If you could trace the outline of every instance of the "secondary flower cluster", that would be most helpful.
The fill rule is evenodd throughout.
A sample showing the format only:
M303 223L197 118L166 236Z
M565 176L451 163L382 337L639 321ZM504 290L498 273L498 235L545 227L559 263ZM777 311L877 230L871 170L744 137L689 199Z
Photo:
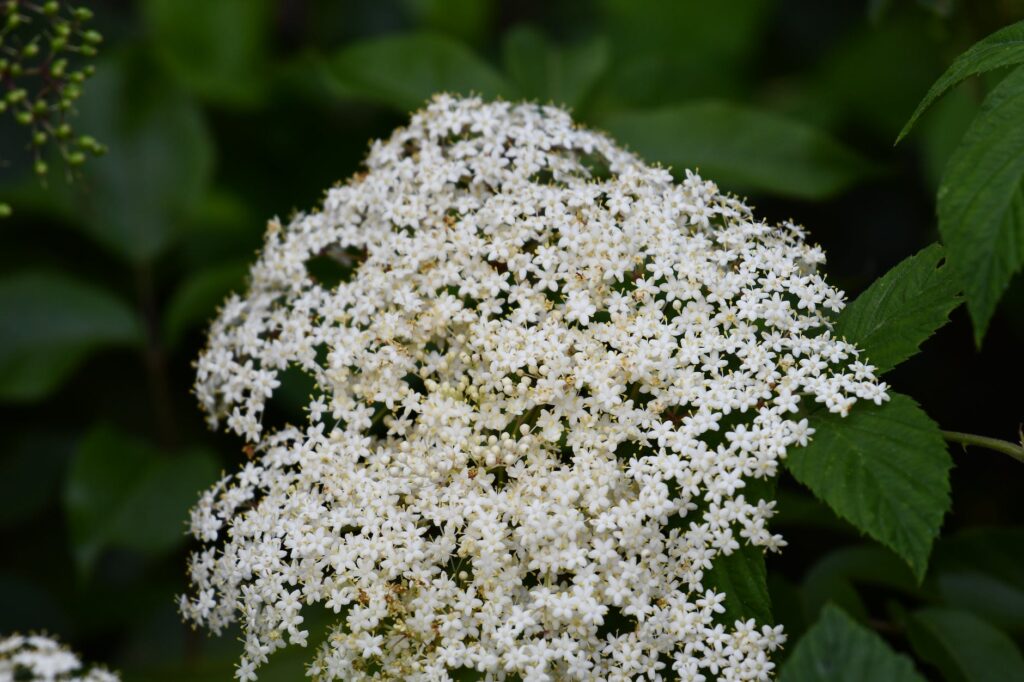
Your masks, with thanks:
M0 640L0 682L24 681L29 682L116 682L120 679L117 675L102 669L94 668L84 671L81 661L74 653L59 643L45 636L35 635L26 636L14 634Z
M329 191L321 210L270 224L245 297L231 296L221 311L198 363L197 395L212 422L246 438L250 462L206 492L192 514L192 533L206 545L190 559L193 595L180 598L184 616L217 632L240 620L245 644L237 676L246 681L279 647L307 643L304 606L317 604L338 615L307 671L317 679L446 680L458 670L474 669L495 680L607 679L762 680L772 676L771 653L785 640L780 627L724 617L731 598L718 588L715 563L746 546L777 551L785 542L767 528L775 503L752 491L755 480L773 477L788 448L806 443L812 432L799 410L817 403L844 415L858 399L882 402L886 392L851 346L830 334L829 312L842 308L842 295L815 273L824 256L794 225L756 222L747 206L691 172L677 185L667 170L647 165L599 133L577 128L562 109L439 96L388 140L373 143L366 172ZM306 424L274 424L284 371L313 379Z

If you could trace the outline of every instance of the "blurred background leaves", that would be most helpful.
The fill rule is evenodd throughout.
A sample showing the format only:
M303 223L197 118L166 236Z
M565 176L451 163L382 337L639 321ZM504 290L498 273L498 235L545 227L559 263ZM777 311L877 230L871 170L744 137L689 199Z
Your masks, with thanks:
M89 160L75 184L57 177L41 188L18 127L0 118L0 200L14 209L0 224L5 246L0 251L0 527L5 547L0 568L0 631L48 627L94 658L124 669L131 680L228 679L238 650L235 632L214 640L187 631L175 615L174 595L185 589L185 522L200 490L244 459L238 441L206 430L190 391L193 361L203 343L203 328L227 293L241 287L268 218L314 207L326 187L355 173L371 139L387 134L435 90L450 90L568 104L579 121L609 131L636 151L679 172L696 165L724 189L749 196L760 217L801 222L829 254L829 278L855 296L890 268L938 238L934 196L953 151L1005 70L962 82L924 112L912 135L894 149L892 142L934 80L969 45L1024 16L1020 0L814 2L810 0L496 2L484 0L382 0L342 3L331 0L86 0L105 39L95 76L85 84L75 128L108 146L107 156ZM951 508L921 585L899 557L865 539L785 475L779 480L779 528L791 545L766 563L774 614L793 638L779 662L807 648L791 644L810 627L820 637L868 637L884 666L899 652L913 656L921 675L938 680L986 679L993 665L1017 666L1024 629L1024 566L1019 465L1000 455L955 451ZM1022 412L1019 397L1024 287L1019 274L994 312L983 349L977 352L965 310L886 378L898 391L912 396L944 427L1015 439ZM268 667L267 679L297 679L306 651ZM950 650L949 628L967 633L983 655L967 659ZM894 514L889 529L911 521Z

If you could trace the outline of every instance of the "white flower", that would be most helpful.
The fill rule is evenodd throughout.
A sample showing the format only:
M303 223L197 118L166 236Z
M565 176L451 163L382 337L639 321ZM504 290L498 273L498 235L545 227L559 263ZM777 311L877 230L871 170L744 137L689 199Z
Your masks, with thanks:
M77 656L63 645L46 636L13 634L0 639L0 682L12 682L16 680L24 680L28 682L119 682L119 676L101 668L83 669L83 665Z
M577 128L561 109L438 96L404 128L372 146L365 172L328 192L321 210L268 226L264 249L251 271L249 291L225 303L198 364L196 393L209 418L249 440L252 461L205 493L191 516L193 533L205 546L191 560L192 596L181 599L184 617L217 631L240 621L246 648L236 676L248 680L279 647L306 642L302 608L319 603L339 616L307 670L316 679L437 680L468 666L499 680L512 673L529 680L653 679L766 679L773 668L768 656L785 640L779 627L725 619L729 596L704 583L716 560L748 544L777 551L786 543L767 529L775 504L747 493L749 481L774 475L788 448L805 444L813 432L802 414L816 402L844 415L858 399L884 401L885 390L853 347L833 337L824 310L841 308L843 296L813 271L824 257L795 226L758 223L746 205L690 172L678 185L664 169L647 166L600 134ZM277 423L272 408L284 370L306 374L315 384L304 424ZM313 276L323 261L336 263L332 281Z

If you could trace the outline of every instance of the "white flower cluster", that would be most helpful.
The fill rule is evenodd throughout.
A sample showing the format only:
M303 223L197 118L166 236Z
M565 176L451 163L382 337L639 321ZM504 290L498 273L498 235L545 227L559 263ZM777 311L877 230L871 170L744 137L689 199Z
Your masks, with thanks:
M0 682L118 682L120 678L115 674L99 668L93 668L83 672L81 661L73 652L51 638L39 635L27 635L14 634L0 640Z
M714 562L747 546L777 550L785 543L767 527L775 505L746 486L775 475L788 447L805 444L812 431L799 410L816 402L844 415L858 398L883 402L886 390L848 344L831 335L828 311L839 311L843 296L814 272L825 256L794 226L755 222L747 206L690 172L678 185L666 170L646 165L599 133L577 128L561 109L439 96L387 141L374 142L364 173L329 191L322 210L270 225L246 295L226 301L198 363L197 395L209 416L247 439L251 461L205 493L192 515L192 531L206 545L189 562L194 594L180 598L184 617L217 631L240 620L245 644L237 676L246 681L285 642L307 644L303 606L318 604L338 615L307 671L317 679L443 680L471 668L490 680L765 680L772 675L771 653L785 640L780 627L724 617L728 596L715 588ZM283 371L301 372L316 382L305 425L270 424Z

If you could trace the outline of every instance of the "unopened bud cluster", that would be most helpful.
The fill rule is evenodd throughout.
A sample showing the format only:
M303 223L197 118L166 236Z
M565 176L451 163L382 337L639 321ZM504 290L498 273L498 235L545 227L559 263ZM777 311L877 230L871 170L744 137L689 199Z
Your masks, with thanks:
M251 461L206 492L192 514L192 532L205 545L190 558L192 593L181 598L183 616L216 632L239 621L245 642L237 677L250 681L272 653L288 644L307 645L306 609L315 604L338 615L307 669L312 678L328 680L445 680L470 668L493 680L766 680L772 675L771 653L786 639L778 626L724 616L737 596L722 592L710 576L716 563L744 547L778 550L786 543L768 528L776 503L752 484L774 476L788 449L806 444L813 432L803 414L816 404L844 416L858 399L883 402L887 392L852 346L832 335L830 318L844 300L816 271L825 256L792 224L772 225L756 220L747 206L691 172L678 184L666 170L645 164L601 134L578 128L562 109L439 96L387 140L373 143L364 173L329 191L321 209L269 227L246 293L225 302L198 363L197 396L212 421L245 438ZM275 423L273 403L285 372L306 374L315 384L304 423Z
M102 154L106 149L89 135L76 135L69 121L75 102L81 95L83 82L94 73L95 67L85 62L96 55L102 37L97 31L85 28L92 15L91 10L55 0L40 2L29 0L0 0L0 113L10 112L16 122L28 130L29 146L34 156L34 172L43 177L49 172L44 152L50 144L55 145L65 163L72 168L82 165L89 155Z
M119 676L101 668L85 669L79 658L65 646L46 636L14 634L0 640L0 682L119 682Z

